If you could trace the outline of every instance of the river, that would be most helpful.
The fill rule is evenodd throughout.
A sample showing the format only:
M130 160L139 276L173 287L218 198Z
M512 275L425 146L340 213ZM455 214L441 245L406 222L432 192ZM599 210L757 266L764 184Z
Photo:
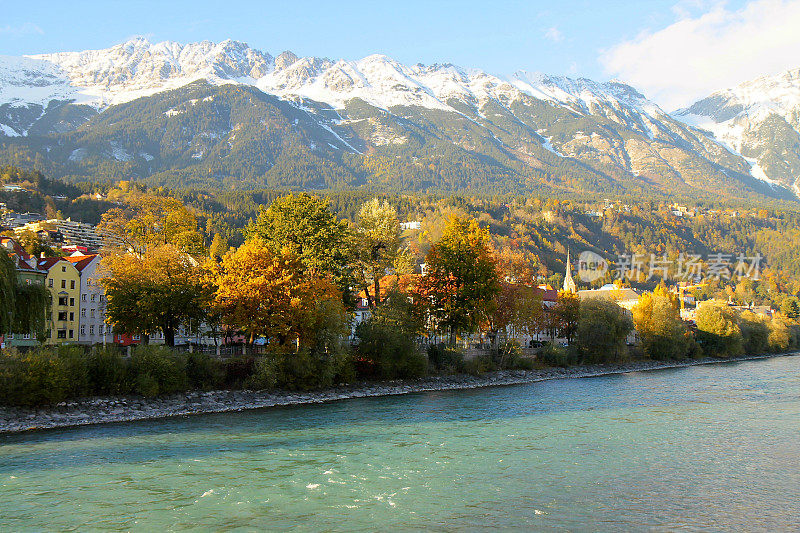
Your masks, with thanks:
M416 529L447 531L502 528L521 530L790 530L800 528L800 356L576 379L564 379L502 387L347 400L323 404L97 426L0 436L0 527L1 531L88 529L159 531L191 529L405 530Z

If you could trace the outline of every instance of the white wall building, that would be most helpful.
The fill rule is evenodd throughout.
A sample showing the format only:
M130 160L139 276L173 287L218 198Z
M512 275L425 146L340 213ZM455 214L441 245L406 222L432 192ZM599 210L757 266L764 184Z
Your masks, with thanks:
M105 323L105 294L99 280L102 276L98 271L101 257L97 254L87 255L77 252L66 259L74 265L79 272L80 278L79 326L78 340L79 344L88 344L109 343L113 342L113 334L111 326Z

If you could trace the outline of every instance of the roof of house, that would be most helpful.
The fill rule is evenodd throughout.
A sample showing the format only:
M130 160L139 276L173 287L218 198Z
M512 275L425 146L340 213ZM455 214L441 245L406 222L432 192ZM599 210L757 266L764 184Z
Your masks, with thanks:
M558 291L554 289L548 284L546 285L539 285L535 288L541 293L542 301L557 302L558 298Z
M42 258L38 260L38 268L41 269L48 270L58 263L65 260L61 257L45 257L47 258Z
M589 290L580 290L577 294L581 299L586 298L604 298L619 301L639 300L640 295L637 291L631 288L603 287L604 288Z
M95 258L98 257L98 254L91 254L89 255L73 256L65 257L64 259L72 264L76 267L78 271L82 272L88 265L90 265Z
M1 244L8 249L7 244L8 242L12 243L11 251L22 259L26 261L31 260L31 255L15 240L10 237L0 237L0 244Z

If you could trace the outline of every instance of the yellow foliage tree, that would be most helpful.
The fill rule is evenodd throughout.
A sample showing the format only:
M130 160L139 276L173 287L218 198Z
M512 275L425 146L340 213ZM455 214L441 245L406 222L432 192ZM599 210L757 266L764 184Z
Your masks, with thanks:
M295 340L299 349L302 340L312 335L315 322L315 311L325 302L337 302L341 307L341 294L333 283L306 269L296 254L287 248L275 253L261 237L254 236L233 252L228 253L219 264L214 264L209 269L209 274L217 288L214 297L214 303L224 323L243 331L249 338L251 344L259 337L266 337L271 344L286 345Z

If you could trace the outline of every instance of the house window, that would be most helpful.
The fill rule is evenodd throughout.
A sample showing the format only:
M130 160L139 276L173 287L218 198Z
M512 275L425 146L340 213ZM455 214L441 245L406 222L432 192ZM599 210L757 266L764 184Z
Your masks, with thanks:
M74 330L70 329L69 332L69 337L70 339L74 338Z
M54 285L54 280L52 279L48 279L48 287L52 288Z
M95 318L95 309L91 309L90 312L90 316L91 318Z
M87 295L85 294L84 293L81 297L82 301L85 302L87 301Z
M67 337L67 331L65 330L58 330L57 333L57 338L60 339L66 339Z
M70 283L70 289L75 289L75 280L71 280Z
M105 295L101 294L99 296L99 301L102 302L104 301L104 296Z
M68 298L65 296L60 296L58 301L58 305L61 306L67 306L67 304Z
M74 306L75 305L75 301L74 298L70 298L70 302L69 304L70 306Z
M94 336L95 334L94 329L94 325L90 325L89 331L91 336Z
M62 273L66 273L66 266L62 266Z
M63 280L62 278L61 283L61 288L64 289L66 288L66 280Z
M58 312L58 320L61 321L66 321L67 319L67 312L65 311L62 311Z
M86 317L86 309L81 309L81 317Z
M81 325L80 328L80 333L81 337L84 337L85 335L85 325Z
M31 335L30 333L26 333L22 335L22 338L25 340L29 340L31 339Z
M74 321L74 312L71 312L69 313L70 321Z
M94 302L96 298L96 295L94 294L93 293L90 297L90 301Z
M86 283L88 287L92 285L92 279L87 279Z

